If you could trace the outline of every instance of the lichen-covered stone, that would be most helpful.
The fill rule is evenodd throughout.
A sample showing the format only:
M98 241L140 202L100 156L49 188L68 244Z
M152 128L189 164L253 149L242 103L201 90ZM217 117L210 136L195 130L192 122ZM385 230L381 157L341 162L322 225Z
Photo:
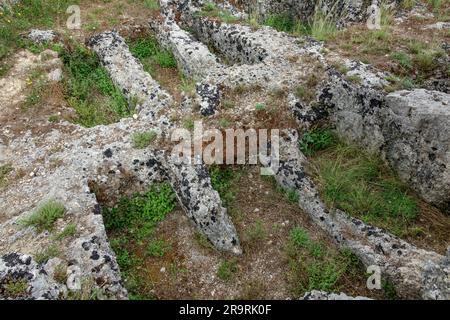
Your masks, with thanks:
M370 298L364 297L356 296L358 297L351 297L343 293L335 294L337 293L331 293L315 290L312 291L307 293L299 300L371 300Z
M312 220L332 237L337 245L348 249L356 255L365 266L379 266L382 271L382 276L393 282L397 292L401 297L407 298L440 299L450 299L450 273L448 257L433 252L420 249L400 239L381 229L366 224L361 220L351 217L339 210L330 211L320 199L319 194L311 179L305 173L304 168L308 162L298 149L297 133L288 131L280 141L280 166L276 173L276 179L281 186L292 190L296 190L299 194L299 206L309 215Z

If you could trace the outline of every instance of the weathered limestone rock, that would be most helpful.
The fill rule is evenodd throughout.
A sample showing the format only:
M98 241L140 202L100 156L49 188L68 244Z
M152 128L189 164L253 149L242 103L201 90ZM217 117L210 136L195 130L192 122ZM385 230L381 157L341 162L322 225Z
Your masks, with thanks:
M381 156L398 173L401 180L407 183L412 187L427 201L441 208L446 211L450 210L450 143L450 95L434 91L419 89L411 92L405 91L395 92L386 96L381 92L367 86L355 85L336 74L332 74L327 84L322 88L319 98L325 108L320 112L330 114L339 135L352 142L363 146L368 150Z
M436 253L420 249L396 237L381 229L366 224L360 220L349 216L340 210L329 211L321 200L314 184L305 172L304 167L308 162L298 149L297 132L285 132L280 147L280 166L276 174L276 179L281 186L299 192L299 206L310 216L312 220L332 237L337 245L349 249L367 266L377 266L381 268L383 276L393 282L399 295L405 298L442 299L450 299L450 272L449 258Z
M56 37L56 33L52 30L46 30L32 29L28 35L28 38L32 41L39 44L53 41Z
M359 297L361 296L353 297L347 296L346 294L342 293L338 294L334 293L330 293L321 291L314 290L305 294L300 300L373 300L366 297Z
M167 157L163 154L155 161L151 161L150 166L155 166L166 172L167 177L188 215L199 230L204 233L211 242L219 249L239 254L241 251L238 237L235 229L225 210L221 205L221 201L217 192L212 188L206 167L202 164L189 165L174 157ZM113 80L129 99L136 94L143 101L140 113L162 125L161 130L169 137L171 132L166 128L171 127L170 121L164 116L157 114L163 107L167 108L172 101L168 93L162 90L150 76L144 71L142 66L130 53L123 39L115 33L108 32L92 37L89 43L98 54ZM211 91L205 97L211 100ZM160 117L157 121L156 116Z
M367 18L367 9L373 2L369 0L337 0L339 1L325 0L318 1L310 0L238 0L237 3L245 8L245 11L257 14L260 20L264 20L271 15L276 14L282 14L294 17L307 22L314 14L316 10L320 10L323 14L332 16L335 20L338 27L344 26L352 22L360 22ZM390 5L400 1L389 1ZM380 2L375 0L375 4Z

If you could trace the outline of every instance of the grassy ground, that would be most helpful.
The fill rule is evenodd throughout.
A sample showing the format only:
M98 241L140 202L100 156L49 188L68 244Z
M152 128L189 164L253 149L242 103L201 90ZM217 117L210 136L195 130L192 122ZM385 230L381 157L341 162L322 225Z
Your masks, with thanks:
M113 123L117 121L122 117L130 116L134 112L118 88L113 84L106 71L101 65L99 60L96 54L82 46L76 44L61 52L61 58L65 66L64 73L64 81L65 97L68 103L77 113L77 118L75 122L87 127L92 127L96 125Z
M104 208L103 213L105 221L105 225L109 235L112 247L116 254L118 263L121 269L125 284L131 299L153 299L152 288L152 284L142 280L140 270L143 266L145 260L134 253L138 251L145 252L144 256L157 257L163 257L170 248L170 244L159 238L154 231L159 222L163 220L167 214L171 212L175 206L175 196L168 185L163 184L149 189L146 193L133 195L131 198L122 198L116 206L112 208Z
M306 133L300 142L300 150L310 157L311 165L310 170L318 184L322 198L330 208L338 208L371 224L384 228L398 236L420 242L429 237L436 237L446 229L443 229L435 234L429 230L426 221L434 220L434 226L449 225L449 219L435 208L426 205L418 198L416 194L398 180L394 173L382 163L378 157L366 153L356 146L349 145L337 139L332 131L325 129L316 129Z

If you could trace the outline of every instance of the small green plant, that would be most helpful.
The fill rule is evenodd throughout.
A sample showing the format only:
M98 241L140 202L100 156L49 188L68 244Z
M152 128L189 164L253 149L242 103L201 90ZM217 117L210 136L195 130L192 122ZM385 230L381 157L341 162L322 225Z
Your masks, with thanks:
M4 292L6 297L17 298L25 296L27 293L28 286L28 282L24 279L20 279L22 280L11 280L4 284Z
M59 233L55 235L54 239L57 241L60 241L66 238L71 237L76 234L77 230L77 228L75 224L74 223L70 223Z
M65 212L65 208L64 205L54 200L50 200L42 205L33 213L27 218L21 222L26 226L32 226L36 228L39 233L45 230L52 231L52 230L57 219L62 218Z
M159 10L160 8L159 2L156 0L144 0L144 5L149 9L155 11Z
M67 282L67 268L65 264L63 263L59 263L61 264L57 265L54 271L53 277L58 283L62 284L66 284Z
M412 67L412 61L408 54L407 54L403 52L396 52L392 54L392 58L403 68L407 70L410 70Z
M324 41L328 40L336 35L337 31L336 22L331 14L326 14L316 7L315 13L312 20L310 24L311 36L320 41Z
M60 255L60 251L56 245L50 245L50 246L40 251L36 254L35 259L36 263L40 264L44 264L49 260Z
M344 251L340 252L327 247L318 242L312 240L307 231L299 227L294 227L290 233L290 240L286 248L290 267L291 270L289 276L292 282L292 288L295 294L301 295L308 291L315 290L321 290L331 292L338 290L339 282L342 278L344 274L351 274L358 270L359 272L359 261L352 255Z
M9 173L13 171L13 167L9 164L5 164L5 165L0 166L0 187L4 186L6 183L5 184L6 179L9 174Z
M59 116L55 115L52 115L48 117L48 121L52 123L57 123L59 120Z
M261 241L265 240L267 236L267 232L262 221L261 220L257 220L256 222L248 227L245 233L245 237L247 241L248 244L251 245Z
M225 207L229 207L235 198L235 193L232 188L233 183L239 179L239 174L235 171L228 167L211 166L209 169L209 173L211 178L212 187L218 192L223 202Z
M265 25L273 28L278 31L283 32L293 32L296 23L295 19L292 15L286 14L276 14L274 15L270 15L264 22Z
M330 129L314 129L313 130L306 132L301 139L299 143L300 150L307 156L310 156L319 151L328 148L336 142L335 136Z
M229 120L225 118L221 118L218 123L221 128L229 128L231 124Z
M257 103L255 106L255 110L258 111L264 111L266 109L266 105L262 103Z
M168 250L170 250L170 246L166 241L158 239L155 239L150 241L147 247L147 252L150 256L157 257L163 257Z
M126 229L133 233L144 223L148 223L155 224L163 219L168 213L172 211L175 206L175 195L174 193L168 184L154 185L145 194L136 194L131 198L122 198L119 202L117 206L111 209L105 209L103 213L105 220L105 225L107 229L114 230Z
M190 118L188 118L183 121L183 126L184 128L192 131L193 130L195 126L195 122L194 119Z
M75 122L86 127L91 127L102 124L107 124L116 122L121 118L130 116L133 111L129 106L127 101L120 90L115 86L109 77L107 71L101 66L100 61L95 53L79 45L75 45L74 49L62 51L61 58L64 64L64 72L65 74L63 83L64 87L65 95L69 105L76 111L77 115Z
M156 66L163 68L177 68L177 63L173 53L162 48L154 37L150 36L147 37L135 40L129 43L130 51L134 56L140 60L143 65L145 70L151 74L154 74Z
M308 247L310 244L310 240L309 235L304 229L297 227L295 227L291 230L290 235L291 241L293 242L295 246L300 247Z
M318 178L322 196L328 206L338 208L350 214L361 218L366 222L385 228L399 236L407 232L409 225L416 219L418 212L418 205L416 200L408 194L407 190L392 174L389 169L385 168L378 157L366 153L356 146L350 146L343 143L337 143L322 153L311 159L316 169L315 174Z
M230 281L234 275L238 270L237 261L234 259L230 260L228 260L222 261L218 268L217 275L221 280L226 281Z
M149 146L152 141L154 141L157 137L157 133L153 131L149 131L145 132L138 132L133 134L132 137L133 144L135 148L139 149L143 149Z

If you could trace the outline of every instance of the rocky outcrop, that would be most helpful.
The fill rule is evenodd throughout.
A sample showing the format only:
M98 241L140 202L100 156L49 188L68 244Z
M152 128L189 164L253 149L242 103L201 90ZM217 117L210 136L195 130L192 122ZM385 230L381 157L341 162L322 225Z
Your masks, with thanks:
M355 84L348 81L336 74L332 74L327 84L322 88L319 98L327 113L331 115L331 119L336 128L339 135L349 141L363 146L368 150L381 156L398 174L400 179L415 189L422 198L446 211L450 210L450 156L450 130L450 95L444 93L420 89L409 92L405 91L394 92L386 96L382 92L368 86Z
M379 4L379 1L361 0L337 0L339 1L325 0L315 1L309 0L238 0L237 3L246 9L246 11L257 15L260 20L264 20L271 15L278 14L290 16L301 20L307 22L314 16L315 12L319 12L324 15L329 17L339 27L345 26L349 23L362 21L367 18L367 9L372 3ZM390 5L400 1L389 1Z
M381 268L383 276L394 283L398 295L405 298L442 299L450 299L450 256L443 256L433 252L420 249L396 237L381 229L366 224L360 220L349 216L344 212L337 210L330 211L320 199L319 194L311 179L307 175L304 168L307 164L306 158L298 149L297 133L295 131L285 132L280 147L280 166L276 173L276 181L285 188L299 192L299 206L310 216L312 220L332 237L337 245L350 250L367 266L377 266Z
M320 291L315 290L305 294L300 300L371 300L371 299L364 297L356 296L358 297L351 297L343 293L335 294L337 293L331 293Z
M38 44L40 44L53 41L57 36L57 34L52 30L46 30L32 29L29 33L27 37L32 41Z

